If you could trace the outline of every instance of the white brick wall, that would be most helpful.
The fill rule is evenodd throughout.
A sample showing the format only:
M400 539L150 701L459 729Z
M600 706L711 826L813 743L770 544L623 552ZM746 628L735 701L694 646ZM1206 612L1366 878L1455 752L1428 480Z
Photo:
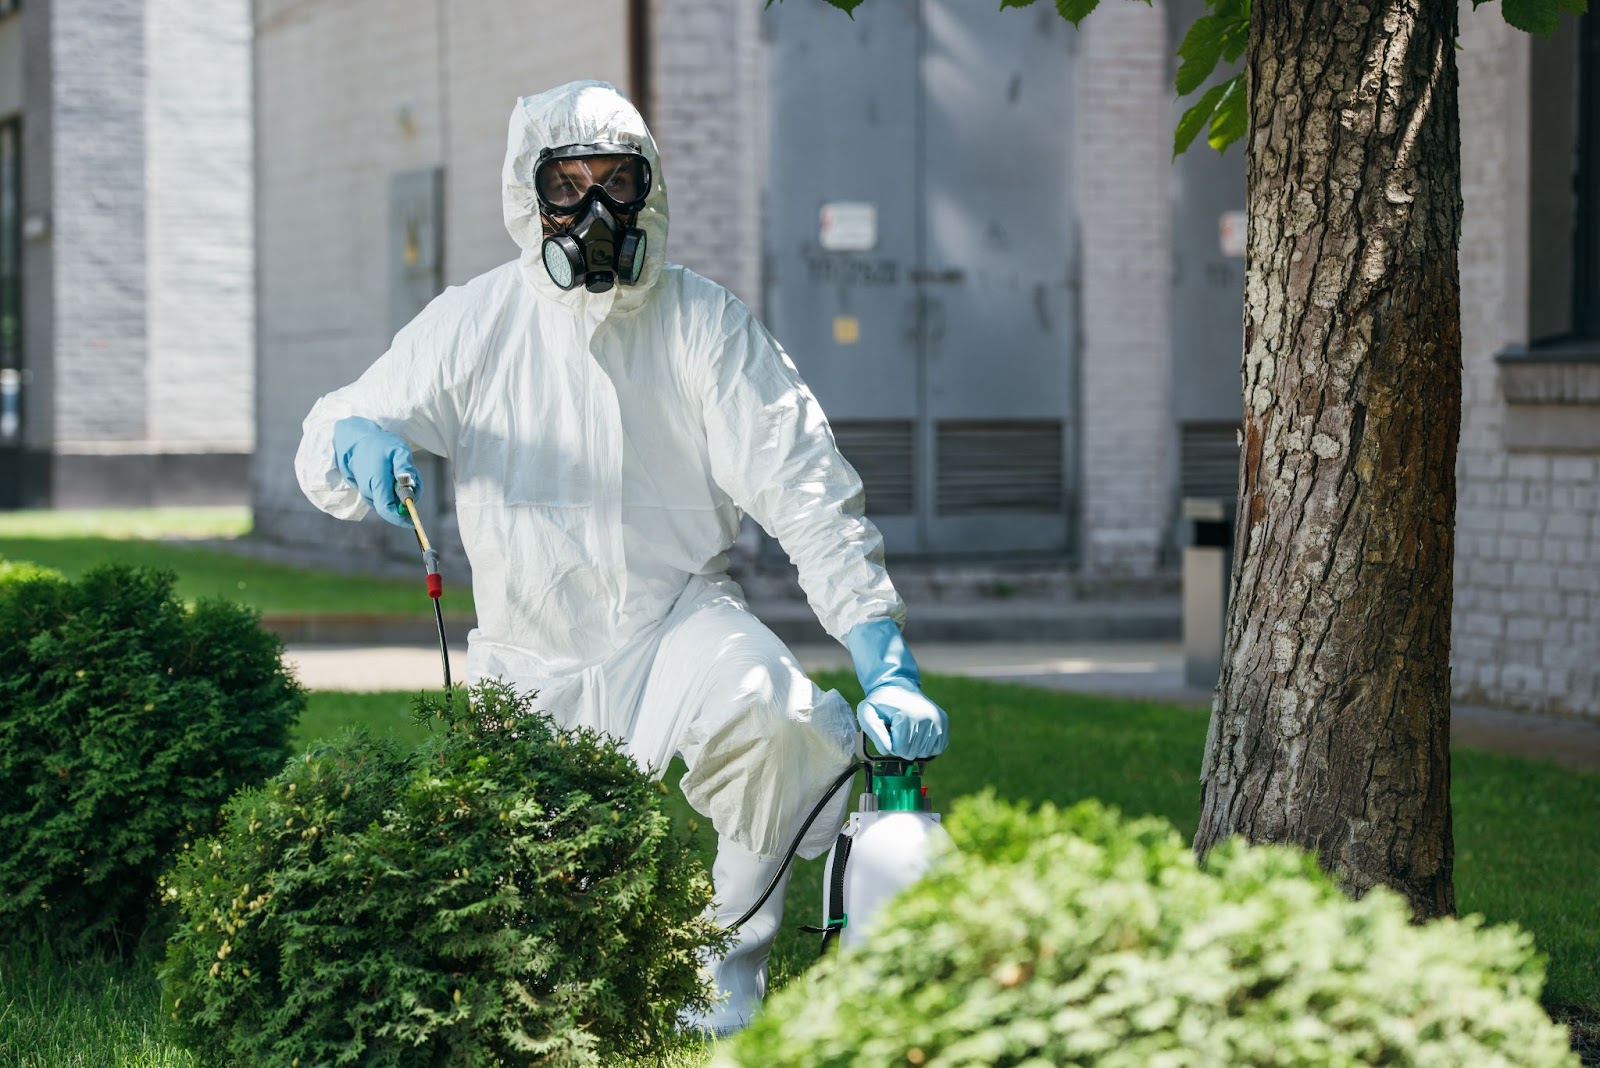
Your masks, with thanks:
M23 12L30 38L25 155L29 215L50 220L49 233L27 242L29 438L60 457L92 457L57 469L56 499L90 504L107 488L129 501L165 489L128 484L151 475L152 467L106 458L175 453L247 453L251 444L253 329L250 214L247 0L192 5L179 0L107 0L101 4L42 3ZM35 45L49 57L35 68ZM47 152L47 167L32 157Z
M1597 458L1593 455L1506 451L1502 435L1507 410L1493 358L1508 345L1527 341L1529 40L1489 8L1475 13L1463 2L1460 62L1464 216L1461 248L1464 406L1459 458L1453 684L1458 701L1600 717L1600 507L1596 500Z
M145 281L144 0L105 0L97 4L55 3L51 9L53 143L54 355L54 441L71 449L75 443L137 441L147 436L145 397L146 335Z
M146 219L148 351L147 379L148 435L158 451L249 452L253 446L254 302L248 0L147 0Z
M760 3L749 0L651 0L654 69L652 130L661 146L673 217L667 257L727 286L752 307L760 309L762 239L759 198L765 169L766 105L760 34Z
M1082 232L1083 336L1081 383L1084 559L1090 572L1147 574L1155 569L1173 509L1170 305L1170 141L1173 122L1165 3L1148 6L1123 3L1103 5L1083 24L1077 62L1077 185Z

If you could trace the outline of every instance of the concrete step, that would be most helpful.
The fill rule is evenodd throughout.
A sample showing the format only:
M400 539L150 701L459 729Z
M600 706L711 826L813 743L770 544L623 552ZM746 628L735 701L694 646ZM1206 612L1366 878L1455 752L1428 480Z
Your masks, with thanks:
M1167 641L1181 638L1180 608L1176 598L1101 601L1025 598L995 598L976 600L908 600L907 635L915 641L964 642L1015 641ZM414 615L332 614L305 615L269 614L262 617L263 625L291 644L360 644L393 645L426 644L437 640L435 619L425 607ZM795 645L832 642L804 601L772 598L752 601L752 610L784 641ZM475 620L470 615L445 616L447 641L463 644Z
M1181 606L1175 598L1093 601L1062 599L1012 598L941 600L907 598L907 637L917 642L1081 641L1165 641L1181 639ZM752 610L786 643L810 644L829 640L808 604L792 600L764 599L751 601Z

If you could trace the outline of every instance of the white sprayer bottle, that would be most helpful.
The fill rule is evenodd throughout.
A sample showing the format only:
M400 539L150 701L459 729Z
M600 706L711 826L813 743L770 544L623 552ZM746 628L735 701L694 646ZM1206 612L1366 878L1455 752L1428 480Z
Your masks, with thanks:
M829 855L825 871L823 915L824 942L837 935L846 947L863 942L883 905L922 876L941 853L955 848L937 813L929 810L919 762L890 757L872 757L869 788L860 798L860 809L852 814Z

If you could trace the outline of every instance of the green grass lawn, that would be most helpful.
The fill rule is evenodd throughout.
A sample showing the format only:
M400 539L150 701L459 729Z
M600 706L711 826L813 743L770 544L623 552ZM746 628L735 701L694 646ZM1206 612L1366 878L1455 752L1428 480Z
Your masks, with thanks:
M253 607L268 615L379 614L412 615L429 612L420 560L415 580L377 578L304 569L184 543L191 540L236 538L248 533L250 521L247 509L169 508L116 511L0 512L0 559L22 560L57 569L72 578L98 563L116 561L171 570L178 574L177 593L187 600L221 596ZM467 615L474 611L470 588L464 581L448 585L444 605L448 613Z
M1200 757L1206 729L1203 713L1160 705L1095 698L937 675L927 680L928 692L957 715L951 753L931 764L925 774L936 809L946 810L954 799L990 786L1007 798L1064 803L1095 796L1131 814L1163 815L1190 836L1195 828ZM1457 750L1453 776L1458 904L1463 913L1482 913L1491 923L1516 922L1533 932L1549 963L1548 1005L1592 1019L1600 1014L1600 845L1593 820L1600 811L1600 777L1515 758ZM157 1025L158 989L145 970L126 971L92 966L74 970L18 958L0 961L0 1065L89 1065L190 1066L186 1056L162 1041ZM303 746L356 722L406 741L427 730L409 721L413 694L315 694L295 738ZM785 929L774 954L774 980L781 984L815 959L815 938L792 930L819 917L823 863L800 863L788 897ZM709 863L715 837L708 826L688 831L693 817L674 788L668 802ZM854 700L860 696L852 678L835 672L822 678ZM704 1052L685 1054L677 1068L703 1063Z
M0 538L44 539L70 537L91 537L113 539L204 539L241 537L251 530L251 515L248 506L194 507L13 511L0 512Z

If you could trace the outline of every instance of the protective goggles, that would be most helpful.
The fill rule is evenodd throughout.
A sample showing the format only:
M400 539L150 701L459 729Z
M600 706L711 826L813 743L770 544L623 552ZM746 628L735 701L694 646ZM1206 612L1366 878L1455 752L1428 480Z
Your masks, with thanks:
M599 196L615 211L626 213L642 210L651 188L651 167L636 145L603 143L542 149L534 171L534 186L541 208L551 215L577 214L591 196Z

